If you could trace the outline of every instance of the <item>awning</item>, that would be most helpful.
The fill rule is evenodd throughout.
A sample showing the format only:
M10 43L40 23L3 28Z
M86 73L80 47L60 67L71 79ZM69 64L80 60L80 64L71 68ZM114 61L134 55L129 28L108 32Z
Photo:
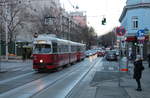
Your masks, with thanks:
M137 37L135 36L130 36L126 37L125 41L128 42L130 42L137 41ZM149 40L149 36L145 36L145 41L148 41Z

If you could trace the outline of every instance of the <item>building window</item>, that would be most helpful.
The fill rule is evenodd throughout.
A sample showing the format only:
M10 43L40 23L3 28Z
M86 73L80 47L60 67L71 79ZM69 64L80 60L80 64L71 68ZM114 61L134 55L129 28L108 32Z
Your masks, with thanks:
M138 29L138 18L139 17L135 16L133 17L132 18L132 28L134 29Z

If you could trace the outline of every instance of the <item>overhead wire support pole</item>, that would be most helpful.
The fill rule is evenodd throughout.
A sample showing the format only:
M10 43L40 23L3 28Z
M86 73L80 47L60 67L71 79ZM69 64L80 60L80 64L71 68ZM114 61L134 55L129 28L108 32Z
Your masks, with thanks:
M8 25L7 20L8 8L6 0L4 1L5 13L5 44L6 48L5 51L6 53L5 54L5 58L7 62L8 60Z

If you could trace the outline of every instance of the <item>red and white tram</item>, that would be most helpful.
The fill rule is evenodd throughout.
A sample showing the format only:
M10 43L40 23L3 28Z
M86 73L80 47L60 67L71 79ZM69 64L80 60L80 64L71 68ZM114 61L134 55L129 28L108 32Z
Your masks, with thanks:
M66 40L61 39L54 37L52 37L48 35L39 35L38 37L34 39L33 46L33 69L40 71L40 70L47 69L53 69L69 64L69 63L73 63L77 61L83 60L85 57L84 53L85 49L85 44L83 44Z

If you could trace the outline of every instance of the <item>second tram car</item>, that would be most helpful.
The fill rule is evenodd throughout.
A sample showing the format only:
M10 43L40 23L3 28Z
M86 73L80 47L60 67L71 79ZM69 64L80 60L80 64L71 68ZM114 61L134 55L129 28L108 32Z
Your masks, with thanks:
M44 69L53 69L58 68L65 65L76 62L77 61L83 60L85 57L84 53L85 49L85 44L81 44L81 43L74 42L67 40L60 39L55 37L52 37L48 35L39 35L38 37L34 39L33 46L33 69L40 71Z

